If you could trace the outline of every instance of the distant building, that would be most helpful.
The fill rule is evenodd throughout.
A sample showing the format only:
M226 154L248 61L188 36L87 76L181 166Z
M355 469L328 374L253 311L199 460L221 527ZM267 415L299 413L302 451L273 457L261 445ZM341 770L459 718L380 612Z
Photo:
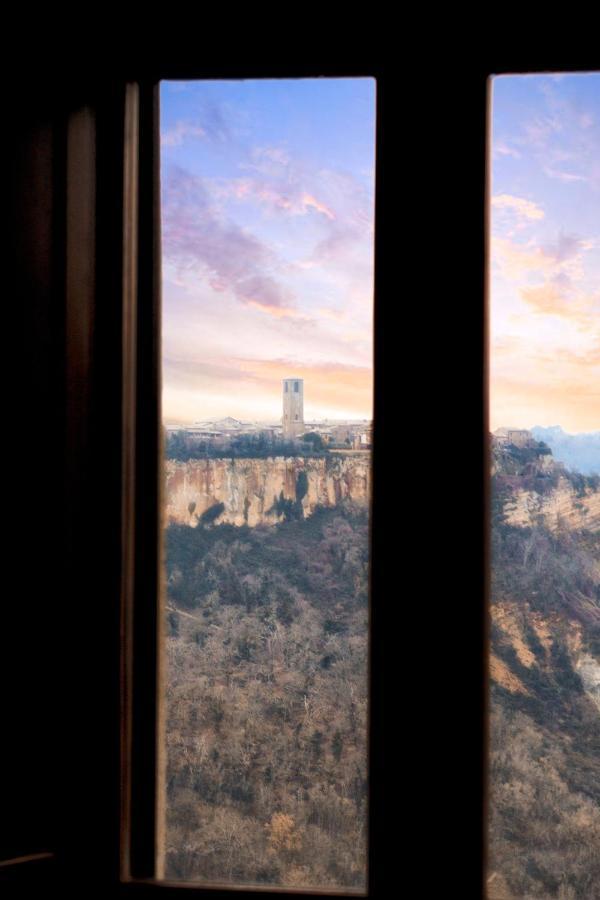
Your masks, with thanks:
M366 450L371 449L371 443L372 439L371 434L371 430L369 429L356 434L355 434L352 445L354 450Z
M305 433L303 398L303 379L297 378L287 378L283 380L282 390L283 402L282 433L284 439L291 439L296 438Z
M536 442L531 433L525 429L513 429L504 427L496 430L493 435L500 444L508 445L510 444L519 447L526 447Z

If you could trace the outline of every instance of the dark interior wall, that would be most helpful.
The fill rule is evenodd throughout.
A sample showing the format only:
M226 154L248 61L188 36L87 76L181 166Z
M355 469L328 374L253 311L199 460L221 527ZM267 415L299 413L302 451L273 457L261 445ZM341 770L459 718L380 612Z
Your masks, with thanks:
M8 178L6 268L9 275L4 304L3 409L5 423L2 563L6 578L3 590L0 667L0 707L3 725L0 746L0 860L40 853L53 854L36 864L0 869L0 880L59 880L63 890L91 868L98 870L99 884L115 883L118 870L119 776L119 670L121 331L122 181L122 81L116 78L64 80L49 74L44 81L26 78L13 87L8 107L10 126L3 140Z
M3 571L6 575L2 634L5 644L1 659L2 713L6 729L2 743L4 757L0 771L3 812L2 857L45 850L55 842L51 809L55 808L56 729L60 704L57 680L56 653L64 577L60 567L64 558L64 312L61 264L56 239L60 227L61 201L55 182L62 155L59 118L48 99L27 91L15 102L5 143L8 195L6 207L8 282L4 303L3 396L5 430L4 487Z

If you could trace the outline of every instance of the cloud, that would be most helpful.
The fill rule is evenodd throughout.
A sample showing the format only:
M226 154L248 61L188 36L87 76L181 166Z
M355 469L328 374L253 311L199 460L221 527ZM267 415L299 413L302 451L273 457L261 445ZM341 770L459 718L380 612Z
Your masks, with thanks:
M566 315L566 299L560 289L554 284L550 283L546 283L535 287L527 287L521 288L520 293L523 298L536 312L549 314Z
M491 352L491 371L490 386L492 419L497 426L510 422L520 427L530 427L539 420L546 424L560 422L566 430L577 431L598 429L598 411L600 407L600 338L585 347L580 341L576 350L557 345L549 346L543 341L536 341L535 333L527 336L504 338L494 342Z
M352 252L352 245L357 243L361 239L355 228L348 224L344 223L340 223L337 227L330 229L328 236L318 243L315 248L311 258L312 262L321 263L342 262L344 258L347 254Z
M291 292L278 283L269 271L277 263L274 255L266 245L250 233L222 216L212 204L211 199L202 181L178 167L174 167L165 181L163 192L163 251L165 259L184 269L197 269L199 277L204 278L216 292L228 291L242 303L251 304L265 312L278 315L285 309L288 315L293 315L294 299Z
M171 386L199 390L216 381L229 383L230 389L241 380L242 370L239 365L224 364L222 360L220 362L178 357L171 354L163 354L163 375Z
M302 193L302 201L304 208L312 207L323 214L332 221L336 218L335 214L324 204L308 193Z
M509 156L518 159L520 159L522 155L521 153L507 144L501 141L495 141L493 144L493 152L494 156Z
M583 103L589 104L590 99L566 93L563 87L552 83L548 77L537 81L541 97L537 98L536 109L541 111L523 124L520 136L511 138L512 143L522 149L524 154L529 154L547 178L567 184L584 184L592 180L591 171L597 158L598 136L598 120L594 109L586 108ZM501 151L496 152L494 147L495 156L501 155Z
M586 374L580 373L579 377L566 379L562 376L560 381L543 381L533 384L526 378L497 376L492 378L491 387L491 410L492 428L504 425L507 421L518 427L530 428L534 424L550 425L559 422L565 430L572 432L591 431L598 429L598 415L597 411L600 407L600 389L591 381L589 369Z
M599 134L593 91L578 92L546 78L523 91L518 109L508 95L494 110L496 121L513 124L520 132L503 131L504 144L493 154L498 158L513 155L504 151L516 148L523 159L510 167L501 161L493 165L497 195L492 201L495 232L491 237L492 282L490 369L491 418L498 425L515 424L528 428L538 421L548 425L558 422L569 431L583 431L598 427L600 404L600 293L598 289L598 257L588 251L598 248L598 235L592 240L559 228L563 226L593 228L592 191L600 187ZM526 190L529 204L535 191L534 210L519 202Z
M347 172L330 169L310 170L299 160L292 157L287 150L280 147L256 147L251 150L250 160L240 164L240 168L259 173L262 177L243 178L217 187L223 196L231 193L239 199L248 199L260 202L272 211L285 213L292 216L306 216L311 212L319 214L321 226L326 232L316 243L313 252L305 259L296 261L297 265L307 268L311 265L343 266L348 271L353 268L357 259L357 250L367 247L374 235L374 206L372 193L366 189L364 183Z
M546 116L538 116L532 121L526 124L524 129L525 137L525 142L537 148L546 148L550 137L563 130L563 122L559 116L553 115Z
M573 234L568 234L561 231L554 243L546 243L543 248L545 254L554 259L558 264L579 257L583 250L591 249L593 245L590 241Z
M372 414L373 390L373 373L371 367L346 365L338 363L320 363L308 364L291 357L265 360L231 356L224 365L222 360L192 360L168 354L164 357L165 397L170 417L180 417L189 421L214 415L229 415L254 418L258 415L273 422L281 419L281 383L283 378L295 375L304 379L305 416L369 418Z
M326 410L346 410L356 415L370 415L373 398L373 372L371 367L361 366L353 366L342 363L320 363L308 364L295 358L285 358L262 360L240 358L236 360L242 370L270 385L272 393L279 399L282 379L292 374L304 379L305 404L310 407Z
M544 218L544 211L532 201L506 194L497 195L492 198L492 206L498 209L509 210L514 211L519 217L531 220L539 220Z
M567 183L584 181L583 182L588 180L586 176L585 176L570 172L561 171L548 166L543 166L543 172L550 178L555 179Z
M173 147L181 145L186 137L205 138L206 132L203 128L188 121L182 121L180 120L171 128L161 132L161 146L166 147Z
M208 138L214 142L222 144L231 142L233 138L231 129L224 112L222 106L215 103L207 102L203 105L200 115L203 128Z
M233 290L236 297L242 302L248 304L275 315L295 315L295 311L292 306L293 299L291 293L280 285L271 277L258 275L253 275L235 283Z
M583 253L594 246L593 242L575 235L560 232L554 243L546 243L541 246L532 240L522 244L503 237L493 236L491 242L491 261L498 265L504 276L510 280L518 282L530 274L542 274L548 278L577 281L583 277Z
M234 144L235 140L227 115L228 111L226 106L206 101L193 107L193 119L180 119L168 128L161 129L161 147L170 148L179 146L188 138L199 138L217 145ZM197 83L181 83L168 82L169 91L182 92L197 87Z
M585 252L594 246L593 242L574 235L561 232L554 242L549 242L541 246L531 241L526 244L519 244L504 238L492 238L492 261L498 266L505 277L516 285L521 298L535 314L561 317L583 328L590 328L594 325L592 316L596 297L580 289L584 276L583 258ZM532 276L543 277L541 283L529 284L523 282Z
M571 288L569 280L565 278L547 282L541 285L520 288L520 295L533 311L540 314L558 316L582 326L587 330L594 327L596 320L593 309L599 298L580 292L574 292Z
M240 179L231 179L225 182L215 185L215 194L222 198L233 197L239 200L251 200L256 201L274 211L283 212L293 215L306 215L313 209L322 214L329 220L335 220L336 215L326 204L307 191L298 186L282 183L270 183L264 180L242 178Z
M263 146L257 146L250 149L250 160L240 164L241 168L257 171L263 175L270 177L280 178L282 175L286 175L293 166L291 158L287 150L281 147Z
M541 272L551 274L556 262L538 246L531 242L525 245L515 243L505 238L494 236L491 241L492 261L498 265L507 278L518 281L527 274Z

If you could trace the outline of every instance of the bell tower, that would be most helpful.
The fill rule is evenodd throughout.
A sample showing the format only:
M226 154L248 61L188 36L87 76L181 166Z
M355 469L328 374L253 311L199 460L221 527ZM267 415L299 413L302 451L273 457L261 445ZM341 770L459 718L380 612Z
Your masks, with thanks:
M297 378L287 378L283 380L283 417L282 421L283 429L283 437L287 439L296 438L305 432L303 408L303 379Z

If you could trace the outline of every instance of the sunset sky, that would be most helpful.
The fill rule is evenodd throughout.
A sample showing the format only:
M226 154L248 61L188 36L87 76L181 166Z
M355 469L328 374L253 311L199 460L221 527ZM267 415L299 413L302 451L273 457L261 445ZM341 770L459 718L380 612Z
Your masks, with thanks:
M490 423L493 431L500 426L524 427L559 425L572 434L600 429L600 73L569 75L498 76L492 81L492 136L491 339Z
M163 82L161 86L161 167L163 290L163 419L170 424L223 416L277 421L281 416L281 378L295 376L304 378L305 418L370 418L372 414L372 344L375 128L375 81L368 78L246 81Z

